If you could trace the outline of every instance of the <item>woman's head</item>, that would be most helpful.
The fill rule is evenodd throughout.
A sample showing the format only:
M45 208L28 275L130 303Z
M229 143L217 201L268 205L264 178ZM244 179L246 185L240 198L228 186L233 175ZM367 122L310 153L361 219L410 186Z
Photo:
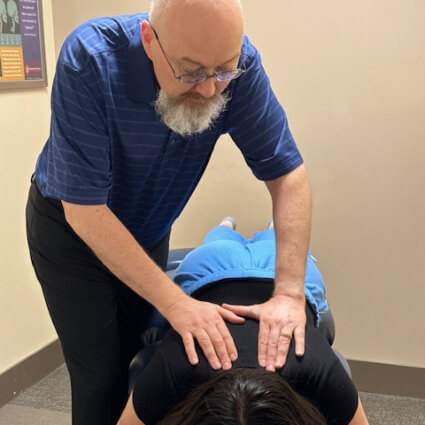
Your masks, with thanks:
M216 377L193 390L184 401L177 406L161 421L159 425L325 425L326 421L312 404L292 390L285 380L279 374L260 369L252 369L240 368L220 373Z

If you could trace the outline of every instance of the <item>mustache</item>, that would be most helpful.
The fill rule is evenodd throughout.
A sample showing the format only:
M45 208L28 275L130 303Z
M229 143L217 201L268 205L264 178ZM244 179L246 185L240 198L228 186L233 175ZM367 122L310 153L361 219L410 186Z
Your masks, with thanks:
M178 96L175 100L179 102L181 102L187 100L194 100L196 101L201 100L206 102L213 101L218 98L221 97L221 94L215 94L211 97L207 98L203 96L195 91L189 91L187 92L182 94Z

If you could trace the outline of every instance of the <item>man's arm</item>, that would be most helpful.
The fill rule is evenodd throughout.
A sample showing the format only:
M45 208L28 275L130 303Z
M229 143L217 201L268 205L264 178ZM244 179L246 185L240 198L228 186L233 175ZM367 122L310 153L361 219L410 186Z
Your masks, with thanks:
M273 204L273 215L276 238L276 261L275 288L273 296L270 300L263 304L246 307L223 305L237 314L257 319L260 323L258 357L260 365L272 370L282 367L285 363L291 340L294 335L296 346L296 354L301 357L304 353L305 325L306 321L305 310L304 278L310 234L311 218L311 192L305 167L301 165L286 175L271 181L265 182L271 195Z
M304 280L308 248L310 239L311 219L311 191L305 167L301 165L291 172L275 180L265 182L272 197L274 226L276 238L276 266L274 295L292 296L298 298L304 298Z
M194 339L197 339L205 355L213 368L218 369L222 367L228 370L231 366L231 361L236 359L237 351L232 338L222 318L235 323L240 323L244 321L233 313L213 304L197 301L185 295L181 289L171 281L149 257L130 233L110 209L105 205L86 206L73 204L62 201L66 219L73 229L94 252L110 271L135 292L157 308L168 320L173 327L182 337L189 360L193 364L198 363L198 358L195 350Z

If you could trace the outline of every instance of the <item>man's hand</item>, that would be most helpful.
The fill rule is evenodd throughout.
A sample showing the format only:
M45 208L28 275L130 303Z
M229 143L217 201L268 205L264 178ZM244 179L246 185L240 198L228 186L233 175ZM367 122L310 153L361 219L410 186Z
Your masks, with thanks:
M238 315L215 304L196 300L184 295L171 304L163 314L182 338L188 358L191 364L196 365L199 361L195 348L194 338L197 340L206 357L212 368L216 370L222 368L226 370L231 369L231 362L237 360L237 350L232 337L223 319L236 324L242 324L246 320Z
M293 335L295 339L295 351L297 356L304 356L305 342L305 327L306 323L305 304L305 298L295 298L290 296L276 295L265 303L248 306L243 306L223 304L223 307L238 315L248 317L259 321L258 358L259 364L271 371L284 366L287 356Z

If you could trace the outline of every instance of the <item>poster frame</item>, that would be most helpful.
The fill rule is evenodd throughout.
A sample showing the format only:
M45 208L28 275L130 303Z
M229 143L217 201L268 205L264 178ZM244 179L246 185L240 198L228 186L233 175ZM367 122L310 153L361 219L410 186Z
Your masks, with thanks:
M0 81L0 90L7 89L18 89L33 88L48 87L48 80L46 62L45 48L44 29L43 13L42 4L42 0L36 0L37 4L38 14L38 32L40 44L40 50L41 66L42 78L35 79L7 81ZM20 23L22 20L20 17ZM21 26L22 29L22 23Z

